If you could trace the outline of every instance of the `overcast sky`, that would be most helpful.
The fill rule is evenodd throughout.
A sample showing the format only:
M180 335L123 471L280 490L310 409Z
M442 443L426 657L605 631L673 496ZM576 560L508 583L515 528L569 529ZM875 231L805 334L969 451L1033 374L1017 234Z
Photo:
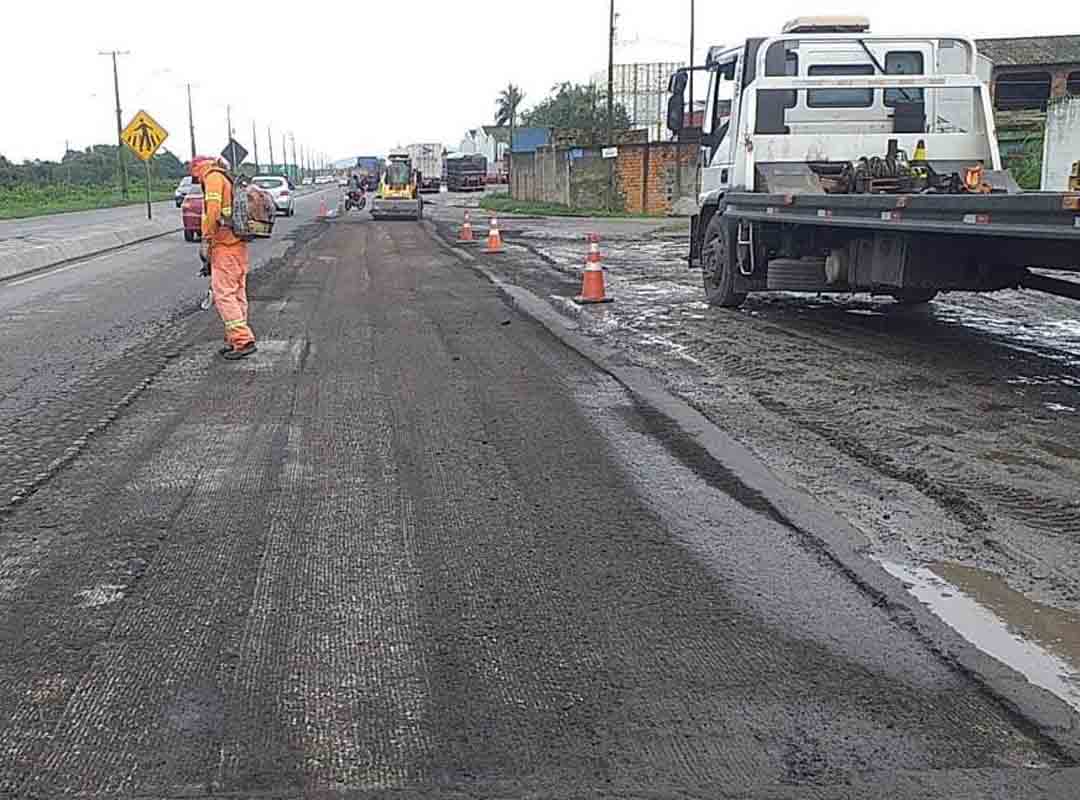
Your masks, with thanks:
M99 50L129 50L120 60L120 86L124 123L142 107L171 133L166 146L185 160L190 154L185 83L192 82L198 151L218 151L226 142L226 104L230 104L238 140L250 149L252 120L257 122L259 156L267 159L267 125L274 130L274 156L280 161L281 134L292 131L297 141L332 158L384 153L396 145L435 140L456 148L466 129L492 122L496 93L511 80L525 89L527 107L559 80L583 81L606 66L607 0L472 0L468 2L363 0L302 2L118 2L99 0L8 0L0 8L5 43L0 50L4 111L0 129L0 153L13 160L61 157L66 139L74 149L116 140L111 63ZM1080 2L973 3L908 0L879 5L832 0L825 5L784 0L756 4L697 0L698 61L709 46L776 32L787 18L814 13L870 13L874 31L886 33L951 33L978 37L1080 33ZM617 0L619 35L616 62L685 60L689 51L689 0ZM252 71L232 76L227 66L238 61L252 66ZM234 44L245 52L241 58L226 58Z

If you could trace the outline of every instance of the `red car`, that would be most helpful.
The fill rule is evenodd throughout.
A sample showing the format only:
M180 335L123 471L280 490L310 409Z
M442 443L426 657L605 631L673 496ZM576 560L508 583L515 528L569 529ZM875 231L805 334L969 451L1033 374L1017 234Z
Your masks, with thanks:
M194 189L186 195L181 205L185 241L191 242L201 240L201 222L203 210L203 196L200 189Z

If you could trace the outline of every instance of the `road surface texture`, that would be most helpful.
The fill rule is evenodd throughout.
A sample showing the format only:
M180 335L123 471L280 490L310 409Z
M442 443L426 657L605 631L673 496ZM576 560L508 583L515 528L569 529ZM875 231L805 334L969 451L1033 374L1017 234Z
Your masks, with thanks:
M1036 600L1075 613L1080 606L1080 303L1032 292L943 295L924 310L904 310L883 299L802 296L779 293L751 296L740 311L709 308L703 301L700 271L686 268L686 222L512 219L500 219L509 254L483 262L501 278L530 288L594 338L619 349L630 362L646 368L797 485L831 503L871 538L881 559L971 569L1005 578L1011 587ZM582 232L589 228L601 230L608 286L617 303L583 311L568 301L579 289L587 247ZM455 235L462 211L443 203L428 210L449 237ZM1080 635L1074 632L1069 646L1080 668Z
M0 506L41 480L75 442L86 437L88 418L95 424L140 387L157 353L153 346L168 338L174 322L196 309L207 291L207 279L199 277L198 244L184 242L180 233L0 284L0 417L5 421L0 433ZM337 189L297 199L295 218L278 217L274 241L253 244L251 259L255 268L284 253L301 223L313 219L323 199L332 205L337 199Z
M182 318L145 347L165 362L148 385L57 474L5 514L0 545L0 791L10 797L166 797L229 793L242 797L369 797L1026 798L1074 796L1080 772L1065 754L880 609L752 491L715 468L685 435L501 300L493 286L462 265L415 223L375 223L359 215L304 229L301 247L254 278L253 323L261 339L258 357L232 365L213 356L221 331L207 315Z

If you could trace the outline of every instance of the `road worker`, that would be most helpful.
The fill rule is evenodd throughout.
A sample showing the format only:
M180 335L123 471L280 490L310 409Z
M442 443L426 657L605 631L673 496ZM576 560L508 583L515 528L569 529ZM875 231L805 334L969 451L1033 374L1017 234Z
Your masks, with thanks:
M238 360L256 353L255 337L248 323L248 302L246 292L246 284L249 267L247 243L236 237L226 221L232 214L233 188L228 172L228 162L210 157L196 157L191 164L191 176L202 185L204 200L202 223L202 258L210 266L211 286L215 306L224 324L226 345L219 352L227 360Z

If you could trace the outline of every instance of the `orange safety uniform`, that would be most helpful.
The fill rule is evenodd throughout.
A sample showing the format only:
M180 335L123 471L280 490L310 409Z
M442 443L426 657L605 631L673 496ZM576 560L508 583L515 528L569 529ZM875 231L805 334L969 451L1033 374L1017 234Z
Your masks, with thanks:
M248 322L248 302L246 292L246 284L249 265L247 243L237 238L231 229L221 223L221 218L232 214L233 190L231 182L220 168L209 159L200 160L193 165L192 175L203 184L204 206L201 224L203 240L208 243L211 268L211 285L215 306L224 324L226 342L234 350L241 350L256 341Z

